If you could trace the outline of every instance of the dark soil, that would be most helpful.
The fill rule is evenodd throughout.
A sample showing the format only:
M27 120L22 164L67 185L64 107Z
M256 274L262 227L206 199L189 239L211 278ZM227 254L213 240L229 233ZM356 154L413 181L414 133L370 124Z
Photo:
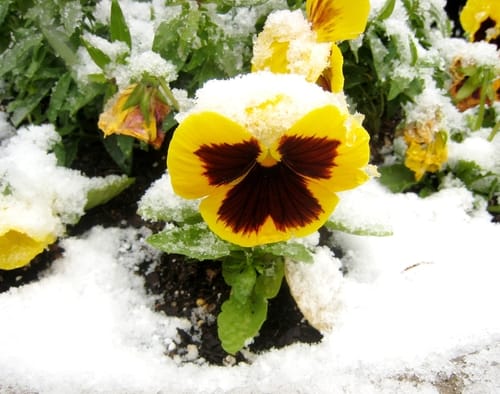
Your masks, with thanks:
M174 351L165 350L166 356L186 358L185 355L195 347L199 357L212 364L225 365L248 360L241 352L231 358L221 347L217 335L216 317L220 310L221 305L228 296L230 290L222 278L220 263L216 261L202 262L186 261L183 256L163 254L160 263L151 268L151 261L143 261L137 274L144 276L147 292L159 296L155 309L170 316L186 318L193 322L189 331L179 331L179 340ZM81 235L97 224L106 227L148 227L154 231L159 231L164 224L145 222L137 213L137 202L152 182L160 177L165 169L165 148L158 151L135 151L132 175L136 180L132 186L107 204L92 209L74 226L68 229L68 236ZM285 282L277 296L270 301L267 321L263 325L259 335L249 347L250 352L257 353L273 348L279 348L297 342L313 343L321 340L321 334L306 322L290 294ZM0 270L0 292L38 280L39 277L64 250L56 243L33 260L30 265L15 270L7 271ZM99 141L80 152L86 153L75 161L77 168L89 176L102 176L120 172L119 168L114 164Z

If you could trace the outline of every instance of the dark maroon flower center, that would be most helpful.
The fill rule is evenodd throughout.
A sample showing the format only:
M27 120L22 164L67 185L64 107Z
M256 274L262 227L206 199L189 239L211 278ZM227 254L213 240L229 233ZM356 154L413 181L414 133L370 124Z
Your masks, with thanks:
M283 231L292 228L302 227L317 219L324 209L306 185L309 179L329 179L335 163L339 141L321 137L286 136L281 139L278 150L282 160L272 167L261 166L256 160L261 152L257 139L235 144L214 144L201 146L195 153L203 163L204 173L211 185L223 185L243 177L227 194L218 212L218 217L236 233L248 234L259 231L269 216L273 221L278 230Z

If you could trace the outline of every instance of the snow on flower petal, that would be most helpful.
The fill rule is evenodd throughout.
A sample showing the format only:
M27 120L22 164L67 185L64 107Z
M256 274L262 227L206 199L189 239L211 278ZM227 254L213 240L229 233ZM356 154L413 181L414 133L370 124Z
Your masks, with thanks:
M174 134L168 153L167 164L174 191L185 198L201 198L200 211L209 228L221 238L242 246L250 246L281 241L310 234L322 226L331 214L339 199L334 192L354 188L368 179L364 170L369 160L368 134L362 127L357 118L349 114L343 100L296 76L256 73L226 81L212 81L209 88L198 92L198 102L190 113L185 116ZM244 105L231 103L233 91L247 96ZM310 97L303 97L304 91L312 93ZM216 110L219 105L226 108L220 112ZM309 104L301 105L309 99Z
M34 257L42 252L45 248L56 240L57 236L60 231L61 223L53 214L50 209L40 204L29 204L23 203L9 196L0 196L0 269L9 270L18 268L27 265Z
M343 60L341 52L335 43L339 41L357 37L365 29L370 6L367 0L360 1L353 6L352 2L327 0L314 0L307 2L306 7L307 14L305 17L300 10L291 12L287 10L277 11L269 15L262 32L258 35L254 43L252 63L252 71L259 71L266 70L277 73L295 73L304 76L309 82L317 82L323 87L335 92L343 90L343 77L342 70Z

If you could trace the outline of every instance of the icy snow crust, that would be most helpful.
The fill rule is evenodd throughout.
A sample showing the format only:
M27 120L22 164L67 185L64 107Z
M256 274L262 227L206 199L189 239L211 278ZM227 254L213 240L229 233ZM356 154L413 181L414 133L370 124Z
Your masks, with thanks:
M298 278L304 298L321 306L324 339L317 345L296 344L256 356L252 364L242 364L230 368L182 363L163 354L175 345L177 327L188 327L189 322L152 311L154 299L145 293L142 279L134 273L143 258L156 259L158 254L144 243L149 230L93 227L86 235L61 240L64 252L39 281L0 294L0 392L77 393L348 393L437 393L448 378L457 382L457 389L465 393L500 393L500 315L498 311L500 268L497 243L500 238L500 225L492 223L482 203L457 182L424 200L413 194L391 194L373 179L355 190L340 193L340 202L332 218L357 228L380 226L393 232L388 237L366 237L334 232L333 241L345 252L341 259L325 249L317 250L314 264L288 263L288 275ZM52 127L44 125L9 139L15 132L0 112L0 170L9 172L9 184L25 198L69 203L52 207L68 221L82 214L88 182L78 174L57 169L54 155L42 154L57 137ZM145 3L126 0L120 1L134 38L131 58L156 61L150 49L157 24L173 15L177 8L165 6L162 0ZM486 144L487 130L466 136L461 144L450 142L450 165L459 160L472 160L488 170L499 171L500 137ZM411 120L423 122L436 107L441 113L441 123L461 129L465 119L429 80L416 105L404 109ZM444 59L449 65L457 55L480 64L491 65L498 61L491 46L437 38L428 54L418 47L419 56ZM175 210L178 200L168 197L168 178L166 174L143 196L142 205L164 204L165 209ZM219 22L228 27L227 34L248 34L258 16L241 11L238 25ZM241 111L234 107L213 107L209 83L198 99L207 103L195 110L217 110L231 118ZM404 35L406 17L398 1L393 16L386 21L387 30ZM86 37L113 57L127 49L92 37ZM81 64L76 72L83 77L98 70L83 51ZM97 4L96 19L107 23L111 0L103 0ZM127 78L145 70L114 70L124 85ZM172 74L168 63L153 62L157 73ZM372 0L371 18L379 12L386 0ZM14 157L15 143L28 149L30 154ZM235 104L248 105L237 91L230 92ZM310 111L308 93L304 94L303 112ZM426 2L442 9L444 0L430 0ZM190 101L185 98L182 113L189 113ZM47 178L60 180L47 189ZM324 96L314 93L316 107ZM347 267L346 275L338 275L340 266ZM157 19L149 20L152 9ZM21 177L20 168L29 169Z

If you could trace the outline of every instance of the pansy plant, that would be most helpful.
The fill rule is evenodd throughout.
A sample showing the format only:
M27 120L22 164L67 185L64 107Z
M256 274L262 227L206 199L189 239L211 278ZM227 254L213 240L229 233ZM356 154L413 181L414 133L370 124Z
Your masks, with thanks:
M199 201L199 219L189 210L188 219L168 224L164 231L151 237L152 244L169 253L180 253L199 260L221 259L224 279L232 288L230 297L223 305L218 320L219 337L225 350L232 353L241 349L247 341L257 334L267 314L267 300L277 294L282 282L284 257L304 261L311 260L310 251L300 239L315 232L328 221L339 199L336 193L363 184L369 177L366 171L369 158L369 135L361 125L362 116L350 114L342 94L333 94L297 75L275 74L267 72L258 72L226 80L212 80L197 92L195 104L189 111L178 116L179 124L170 143L167 160L170 187L176 196L172 201ZM147 218L153 218L146 207L140 213ZM169 213L155 216L168 219ZM169 210L165 204L163 210Z

